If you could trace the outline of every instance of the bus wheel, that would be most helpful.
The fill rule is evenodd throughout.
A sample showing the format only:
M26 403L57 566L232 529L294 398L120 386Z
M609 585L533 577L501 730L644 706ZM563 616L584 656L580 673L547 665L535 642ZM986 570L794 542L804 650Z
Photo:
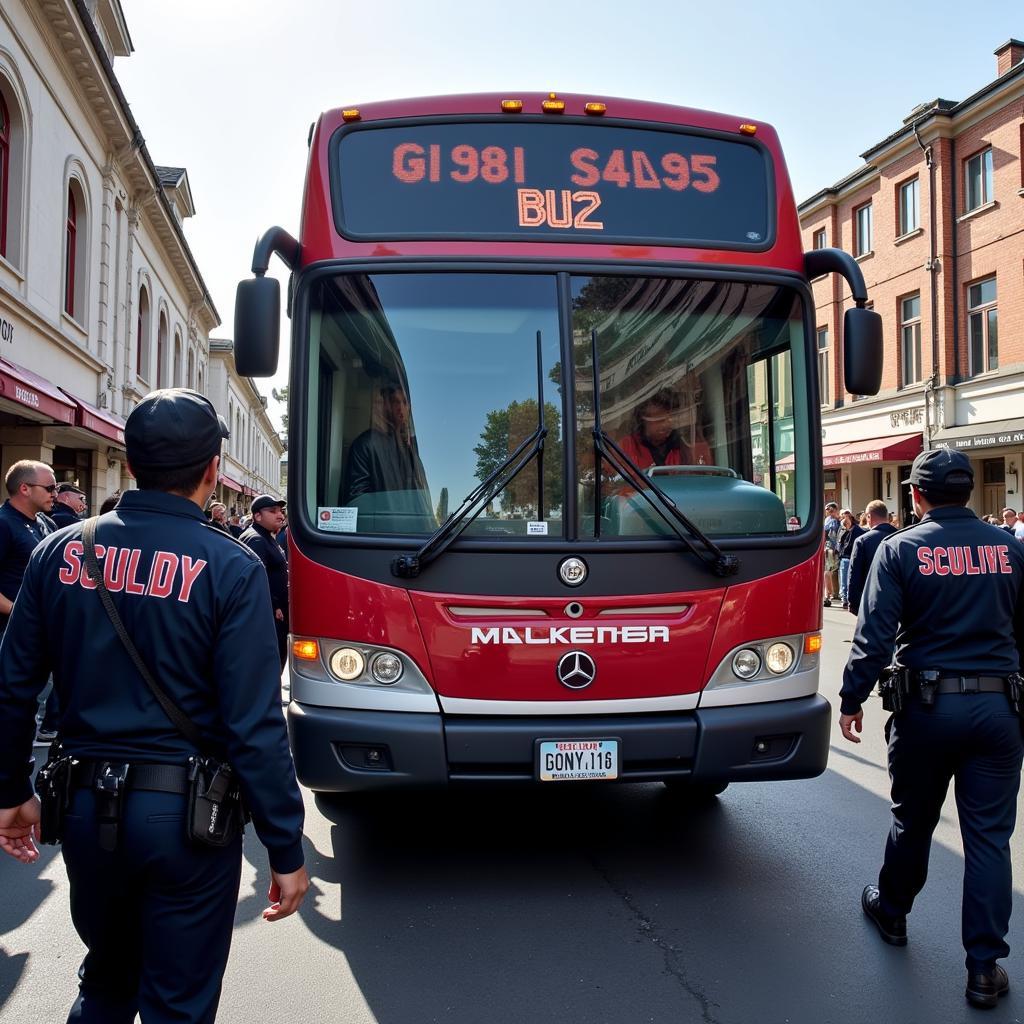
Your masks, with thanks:
M677 797L693 803L703 803L713 801L728 788L729 782L696 782L686 777L675 777L662 780L669 793Z

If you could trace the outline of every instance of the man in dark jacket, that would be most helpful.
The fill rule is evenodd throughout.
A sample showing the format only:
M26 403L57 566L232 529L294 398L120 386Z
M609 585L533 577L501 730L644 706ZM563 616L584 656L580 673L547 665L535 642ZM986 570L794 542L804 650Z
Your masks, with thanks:
M413 503L408 511L431 516L429 491L415 436L412 430L409 400L404 389L396 385L386 385L380 390L383 423L359 434L353 442L347 456L341 500L343 506L351 506L363 495L387 492L402 492L402 500Z
M854 541L852 546L848 590L848 605L851 613L857 615L871 563L879 546L884 538L896 532L896 528L889 521L889 513L885 504L880 500L873 500L865 507L868 520L868 529Z
M207 524L202 510L217 484L221 444L228 430L204 395L178 387L151 393L131 412L124 431L128 462L140 488L123 494L115 511L97 519L95 551L111 601L152 675L204 740L201 751L172 723L116 632L85 563L82 523L51 534L33 552L0 651L0 850L25 864L36 861L40 803L32 794L32 720L37 694L51 669L60 694L63 750L76 759L68 777L68 809L61 838L74 924L88 951L80 972L80 994L68 1020L124 1024L135 1020L213 1024L230 946L242 863L241 834L215 848L187 838L185 824L190 759L201 753L234 766L256 833L268 852L271 876L269 921L294 913L308 888L302 845L303 807L287 742L268 626L272 620L265 574L252 553Z
M56 497L50 517L59 529L79 522L87 507L86 495L78 486L70 482L64 482L58 485Z
M251 506L252 524L238 539L253 550L263 563L268 577L276 630L280 661L282 671L287 659L287 641L289 630L288 587L288 570L287 559L276 539L285 522L285 500L263 495L255 499Z
M914 461L908 481L920 523L887 536L878 546L866 585L841 690L840 727L846 740L860 742L865 703L884 666L893 664L903 698L885 725L893 818L877 883L864 888L860 905L887 944L908 944L907 919L926 881L931 839L953 779L964 853L961 928L967 968L966 1000L974 1007L993 1008L1010 987L1006 970L996 962L1011 952L1006 940L1013 901L1011 845L1024 752L1018 715L1021 654L1024 649L1024 548L966 508L974 483L974 470L963 452L938 448L921 453Z
M57 527L51 517L58 487L50 465L23 459L11 466L5 478L9 498L0 508L0 639L3 635L31 555L37 545ZM59 706L56 692L51 683L41 688L40 699L45 705L37 736L38 742L49 743L56 737L59 720Z

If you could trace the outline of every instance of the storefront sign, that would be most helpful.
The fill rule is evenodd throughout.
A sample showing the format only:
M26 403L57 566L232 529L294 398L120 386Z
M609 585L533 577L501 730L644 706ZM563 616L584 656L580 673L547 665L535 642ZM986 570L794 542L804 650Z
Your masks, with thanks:
M15 324L0 315L0 341L13 344L15 329Z
M924 411L922 407L898 410L890 414L890 423L893 428L920 425L924 423Z
M969 450L999 446L1024 444L1024 430L1016 430L995 433L979 434L943 440L937 439L933 440L934 447L942 447L955 450Z

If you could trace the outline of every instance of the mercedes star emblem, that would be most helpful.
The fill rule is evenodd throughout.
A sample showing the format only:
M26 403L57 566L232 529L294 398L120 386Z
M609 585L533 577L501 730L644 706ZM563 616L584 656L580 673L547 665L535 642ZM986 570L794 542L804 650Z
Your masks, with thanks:
M562 656L557 663L556 672L557 677L562 684L571 689L583 689L592 683L596 675L596 665L594 661L587 653L580 651L571 651Z
M571 587L579 586L585 581L588 571L586 564L582 559L575 557L569 557L562 561L559 567L559 574L563 583Z

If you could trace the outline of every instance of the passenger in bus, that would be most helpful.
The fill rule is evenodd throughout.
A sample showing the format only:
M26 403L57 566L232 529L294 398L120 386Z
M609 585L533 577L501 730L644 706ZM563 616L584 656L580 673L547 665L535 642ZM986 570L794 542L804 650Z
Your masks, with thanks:
M668 389L662 389L639 405L633 412L633 431L618 444L622 450L640 469L645 470L653 466L700 465L712 465L713 461L709 445L699 435L693 445L688 444L675 426L675 410L677 406L674 394Z
M428 515L430 503L425 474L411 426L410 405L406 392L401 385L390 383L380 389L380 422L358 436L353 442L348 453L342 489L341 504L347 507L363 494L400 491L421 493Z

